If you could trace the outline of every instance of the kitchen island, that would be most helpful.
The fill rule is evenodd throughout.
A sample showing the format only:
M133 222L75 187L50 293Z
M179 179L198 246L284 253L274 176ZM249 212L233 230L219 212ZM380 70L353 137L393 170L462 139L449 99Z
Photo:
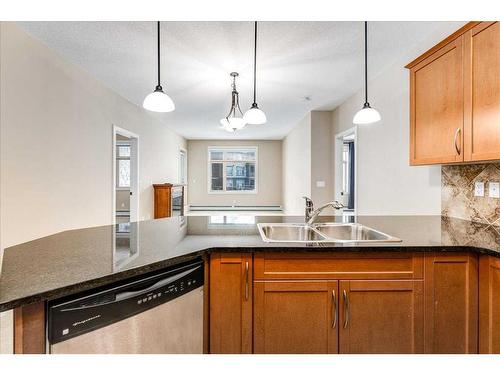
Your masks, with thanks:
M265 341L278 333L283 334L278 343L286 343L307 333L290 330L289 334L282 333L295 327L284 318L301 314L303 306L314 317L313 305L322 310L316 316L326 321L316 321L311 325L321 333L327 329L321 325L336 326L322 336L323 342L310 342L305 346L313 352L360 352L366 328L354 326L356 319L364 314L394 317L399 313L410 318L399 323L410 328L408 340L400 345L402 352L497 352L499 348L498 328L500 276L500 227L439 216L394 216L320 217L321 222L355 221L399 238L402 242L377 244L324 244L274 243L262 242L256 223L301 223L304 218L285 216L213 216L199 217L178 217L134 223L127 226L107 226L67 231L5 249L0 280L0 311L15 309L16 325L30 327L34 332L23 330L26 345L16 345L16 352L30 352L29 338L44 329L44 306L47 301L103 287L121 281L135 278L201 257L206 261L207 315L206 352L272 352L265 348L278 347L277 342ZM222 287L228 278L221 264L226 263L233 279L241 276L241 284L232 289ZM277 350L283 352L304 352L304 346L284 346ZM274 308L284 302L287 306L288 315L273 315ZM387 320L381 319L381 325L367 324L390 334ZM239 327L224 326L224 320L234 322L232 314L239 314ZM393 306L395 301L403 307L400 311L379 311L385 306ZM390 298L380 305L369 305L372 295L375 301ZM356 305L356 294L368 304L364 307ZM349 331L349 340L338 332L345 326ZM39 339L35 351L41 351L43 340ZM34 318L39 324L28 325L29 320ZM382 345L373 351L385 352ZM232 332L232 338L225 337L225 332ZM293 302L297 296L303 296L302 300ZM439 310L449 305L450 310ZM442 340L447 335L453 340ZM384 290L390 293L375 294Z

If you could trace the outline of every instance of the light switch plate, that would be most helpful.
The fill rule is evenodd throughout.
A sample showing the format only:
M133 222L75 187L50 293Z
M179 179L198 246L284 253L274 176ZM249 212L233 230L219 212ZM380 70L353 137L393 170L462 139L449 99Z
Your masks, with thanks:
M320 188L324 188L326 185L325 181L316 181L316 187Z
M474 196L479 197L484 197L484 182L476 181L475 184Z
M496 182L490 182L488 183L489 189L489 197L494 198L500 198L500 183Z

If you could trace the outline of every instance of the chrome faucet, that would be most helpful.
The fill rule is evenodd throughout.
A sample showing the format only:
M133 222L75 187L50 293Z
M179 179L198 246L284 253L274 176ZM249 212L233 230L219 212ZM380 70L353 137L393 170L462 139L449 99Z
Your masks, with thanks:
M308 197L306 196L301 197L304 199L305 199L305 221L307 222L310 218L314 210L314 204L312 200Z
M338 210L344 208L344 205L337 201L332 201L327 203L315 210L314 211L314 206L313 202L310 198L303 196L306 202L305 213L305 221L308 226L313 225L320 213L326 208L331 207Z

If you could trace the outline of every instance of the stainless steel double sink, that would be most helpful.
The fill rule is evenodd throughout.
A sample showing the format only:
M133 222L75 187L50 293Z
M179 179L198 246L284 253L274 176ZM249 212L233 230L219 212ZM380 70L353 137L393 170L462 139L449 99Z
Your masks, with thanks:
M284 243L288 242L299 243L369 243L392 242L401 242L400 239L358 223L320 223L311 225L294 223L258 223L258 230L264 242L277 242Z

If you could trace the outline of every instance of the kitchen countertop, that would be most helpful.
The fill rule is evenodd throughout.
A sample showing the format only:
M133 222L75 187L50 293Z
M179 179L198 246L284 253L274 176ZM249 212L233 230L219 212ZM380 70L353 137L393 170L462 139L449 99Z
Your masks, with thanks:
M400 252L420 251L424 252L437 251L459 252L470 251L500 257L500 226L490 225L439 216L366 216L350 217L348 221L357 222L402 239L400 243L366 244L327 244L267 243L262 241L255 223L275 223L288 222L303 223L303 217L293 216L193 216L171 218L66 231L5 249L0 280L0 312L30 303L62 297L98 287L197 258L215 250L232 252L287 251L349 251L382 251ZM342 217L321 216L321 222L341 221Z

